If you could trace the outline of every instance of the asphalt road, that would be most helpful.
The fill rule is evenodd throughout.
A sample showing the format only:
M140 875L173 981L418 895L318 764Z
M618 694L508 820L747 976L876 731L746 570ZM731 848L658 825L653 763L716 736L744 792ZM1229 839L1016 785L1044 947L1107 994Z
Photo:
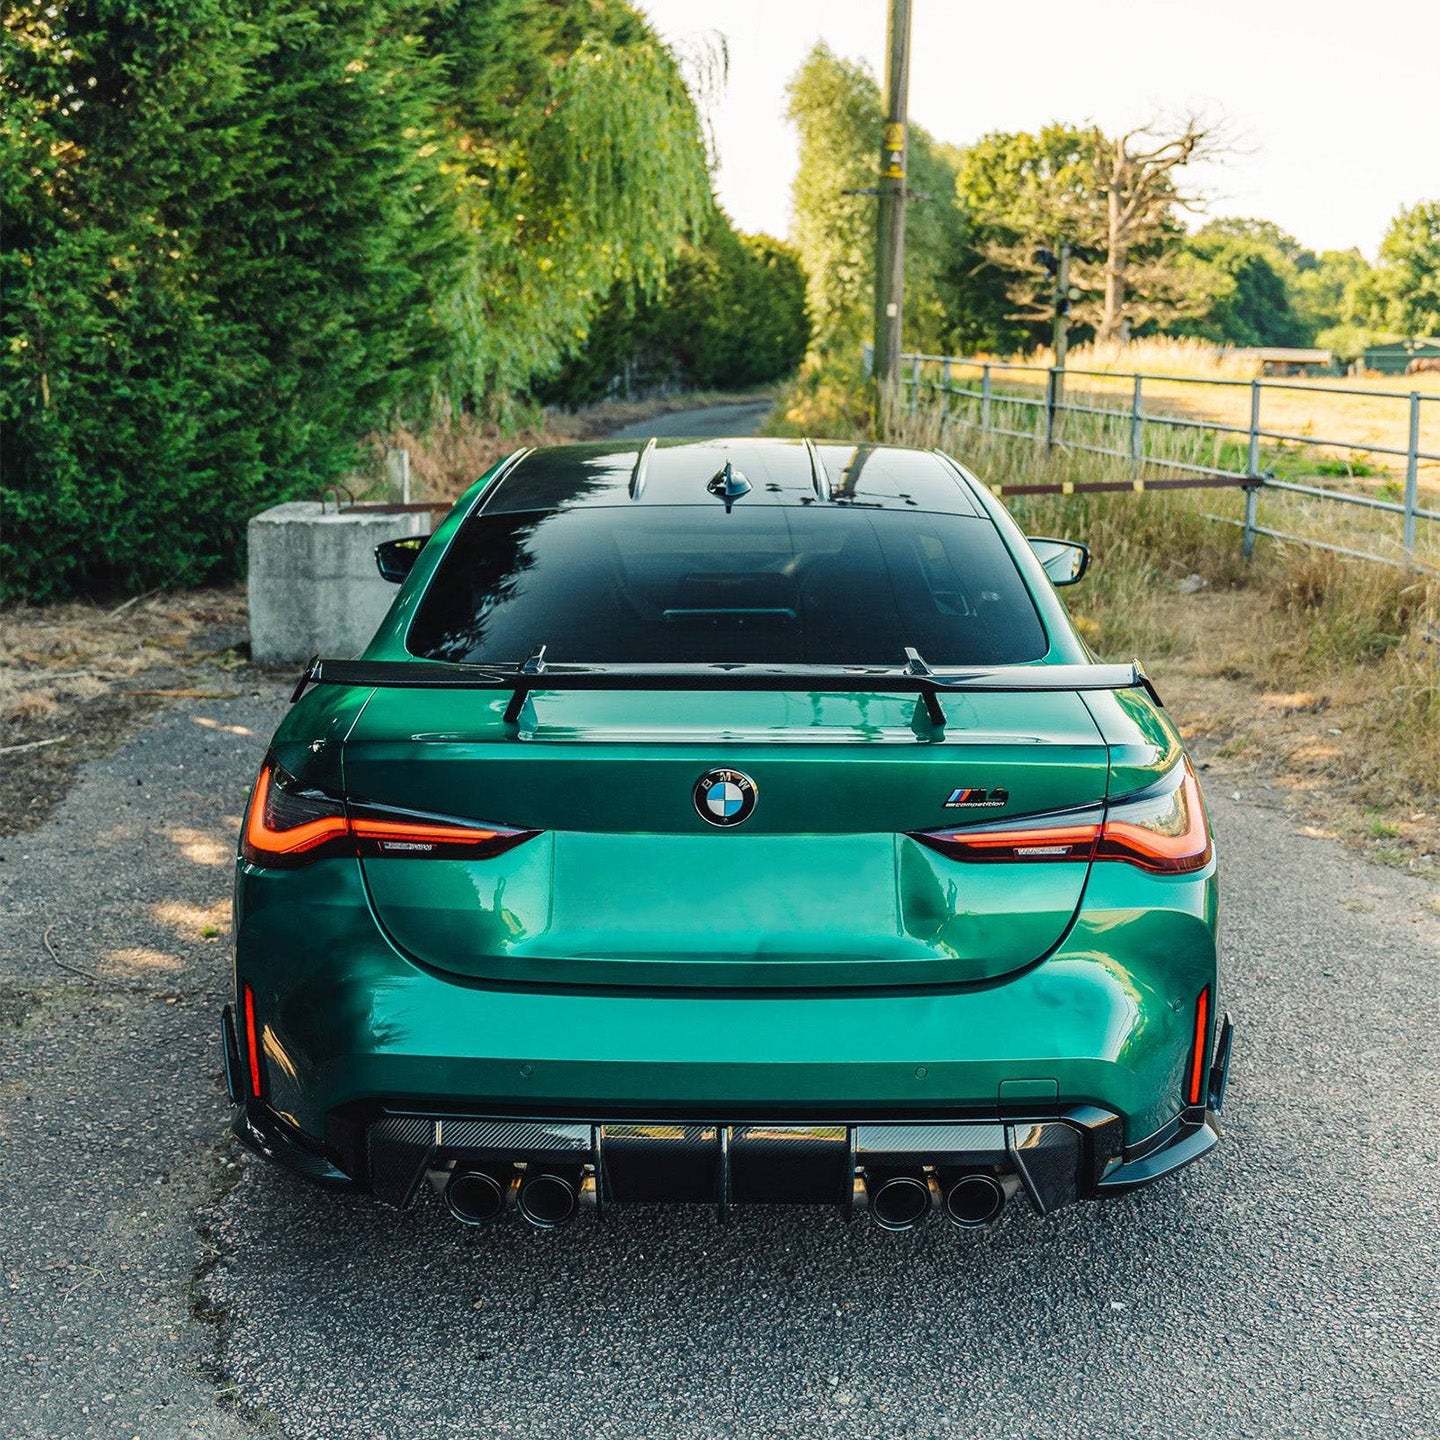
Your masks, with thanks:
M214 1021L228 981L225 921L232 843L247 786L284 703L282 687L267 683L257 695L179 704L111 758L94 764L44 829L0 844L0 1270L0 1368L7 1399L6 1436L424 1437L445 1435L748 1436L1433 1436L1440 1432L1440 1125L1440 922L1429 886L1297 833L1268 795L1208 787L1224 863L1227 1000L1240 1026L1224 1144L1213 1158L1145 1193L1040 1219L1015 1206L990 1234L962 1234L938 1223L902 1237L820 1212L752 1211L722 1230L706 1211L634 1211L547 1235L516 1225L476 1233L457 1226L432 1199L401 1215L363 1199L319 1193L242 1155L227 1141Z
M753 435L774 406L770 400L708 407L662 415L614 431L613 439L645 439L651 436L699 438Z

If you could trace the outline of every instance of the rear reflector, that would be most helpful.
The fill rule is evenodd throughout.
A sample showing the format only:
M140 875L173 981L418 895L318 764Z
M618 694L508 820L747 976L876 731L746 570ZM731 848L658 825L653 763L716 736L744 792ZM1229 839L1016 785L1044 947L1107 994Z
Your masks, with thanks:
M916 833L910 837L953 859L971 862L1035 862L1120 860L1156 873L1179 874L1202 869L1212 857L1209 830L1197 782L1187 760L1156 784L1103 810L1098 807L1032 818L1016 823L972 827L960 830Z
M1190 1070L1186 1093L1187 1103L1192 1106L1201 1104L1208 1045L1209 1013L1209 987L1205 986L1197 997L1195 1028Z
M262 1075L260 1061L254 995L250 986L247 984L243 986L243 1005L250 1091L251 1095L257 1100L262 1098Z
M351 802L318 790L305 788L268 757L257 779L246 820L242 850L246 862L259 866L293 868L327 857L440 858L487 859L504 852L540 832L478 825L460 820Z

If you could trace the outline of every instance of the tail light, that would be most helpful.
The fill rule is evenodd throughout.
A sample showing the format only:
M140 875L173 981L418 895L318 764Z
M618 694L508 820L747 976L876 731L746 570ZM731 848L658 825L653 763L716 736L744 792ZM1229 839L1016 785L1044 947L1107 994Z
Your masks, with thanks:
M1207 821L1198 783L1187 760L1152 787L1102 809L1098 807L1027 819L1022 822L916 834L911 837L949 857L965 861L1037 862L1120 860L1158 874L1182 874L1201 869L1210 861L1212 851Z
M1203 868L1210 861L1212 850L1205 809L1196 778L1187 759L1157 785L1108 808L1097 851L1097 859L1120 859L1157 873L1186 873Z
M452 818L359 803L304 786L268 757L255 784L245 823L242 852L246 862L264 867L294 868L328 857L440 858L489 859L533 837L537 831L478 825Z

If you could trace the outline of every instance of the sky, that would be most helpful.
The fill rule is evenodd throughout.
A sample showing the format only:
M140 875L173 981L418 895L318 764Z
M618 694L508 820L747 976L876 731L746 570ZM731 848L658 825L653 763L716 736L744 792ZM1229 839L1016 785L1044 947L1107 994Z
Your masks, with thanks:
M1440 0L1181 0L1035 0L983 5L967 0L914 0L910 116L940 140L962 145L991 130L1033 130L1052 120L1093 121L1111 133L1194 109L1224 122L1236 138L1236 154L1194 176L1209 196L1208 213L1271 219L1315 250L1359 248L1372 259L1388 223L1402 204L1440 198ZM633 0L667 40L685 42L711 30L725 34L729 50L729 85L712 115L719 154L718 197L738 228L785 236L796 156L795 132L785 118L785 87L816 41L880 74L885 38L887 0Z

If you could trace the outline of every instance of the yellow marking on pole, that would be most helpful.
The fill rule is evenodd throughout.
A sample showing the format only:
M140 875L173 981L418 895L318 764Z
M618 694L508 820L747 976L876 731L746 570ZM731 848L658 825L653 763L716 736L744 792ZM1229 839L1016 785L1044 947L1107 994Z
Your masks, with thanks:
M1071 495L1075 493L1075 485L1073 481L1066 481L1061 484L1061 491L1062 495Z
M1142 479L1135 479L1132 483L1132 487L1135 493L1144 493L1145 489L1145 481Z

